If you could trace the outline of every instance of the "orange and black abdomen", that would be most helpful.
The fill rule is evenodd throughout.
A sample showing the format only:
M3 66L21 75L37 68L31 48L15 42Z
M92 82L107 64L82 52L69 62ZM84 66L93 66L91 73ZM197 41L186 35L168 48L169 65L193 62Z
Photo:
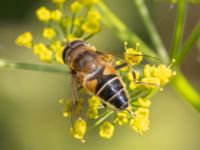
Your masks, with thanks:
M118 76L115 74L111 74L109 75L100 75L102 76L97 79L96 91L95 91L97 96L98 96L103 100L108 103L109 103L115 107L116 108L122 110L126 109L128 106L128 99L123 86L122 85L121 81L120 81Z
M104 62L106 61L99 58L101 58L100 54L97 53L95 49L90 46L84 41L79 40L75 40L67 44L63 51L63 61L68 65L75 75L77 75L77 79L81 85L91 93L98 96L99 97L106 103L108 103L120 110L125 110L128 106L128 99L124 88L122 82L119 78L115 69L110 62ZM79 75L82 74L82 77Z

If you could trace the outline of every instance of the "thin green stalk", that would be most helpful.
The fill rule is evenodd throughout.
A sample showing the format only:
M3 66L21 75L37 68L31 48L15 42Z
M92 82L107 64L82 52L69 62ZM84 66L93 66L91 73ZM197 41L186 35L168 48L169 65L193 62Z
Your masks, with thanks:
M110 111L107 113L97 121L94 125L95 128L97 126L101 123L113 113L115 111Z
M169 59L166 48L165 47L158 32L157 31L155 26L149 14L149 12L145 3L144 0L134 0L132 1L136 4L136 8L137 8L140 15L148 32L150 37L151 37L152 43L155 45L153 46L157 49L155 49L163 62L166 64L170 63L169 62Z
M180 55L176 61L176 64L179 65L180 65L180 64L186 55L192 47L196 41L197 41L200 36L200 20L194 28L193 31L192 31L184 44L182 49Z
M176 92L180 94L184 99L184 100L190 104L199 112L200 112L200 95L196 90L188 81L180 71L178 71L176 76L172 79L171 84L173 88L174 88Z
M170 58L178 58L178 57L180 53L182 41L184 28L186 17L187 4L188 4L187 0L178 0L178 10L176 20L175 29L174 34L172 40L172 45L170 53Z
M0 68L16 69L29 70L39 71L46 72L58 73L65 74L67 73L67 71L66 67L62 67L54 66L46 65L32 64L17 62L9 61L11 60L0 59Z
M140 46L140 50L145 53L154 56L156 56L156 54L134 33L114 14L109 9L101 0L98 4L98 8L100 9L100 13L101 13L103 17L102 18L103 23L114 33L123 41L125 41L132 45L132 46L136 44L137 43L138 43L142 46Z

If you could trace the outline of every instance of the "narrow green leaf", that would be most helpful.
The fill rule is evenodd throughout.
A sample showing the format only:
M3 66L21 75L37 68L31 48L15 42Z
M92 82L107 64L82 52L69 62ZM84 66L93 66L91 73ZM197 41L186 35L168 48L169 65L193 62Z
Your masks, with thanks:
M192 47L194 44L198 39L199 37L200 39L200 21L199 21L193 30L190 34L183 46L182 50L181 51L180 55L176 61L176 64L179 65L180 65L180 64L186 55Z
M150 37L151 37L152 42L154 45L155 49L157 52L162 61L166 64L170 63L169 62L169 57L167 53L167 51L162 41L160 36L159 35L158 31L157 31L155 26L149 14L149 12L145 3L144 0L133 0L133 1L136 5L136 7L141 17L148 32Z
M178 0L178 10L176 19L175 28L174 34L172 40L172 45L170 53L170 57L171 59L175 58L179 58L178 57L180 53L182 41L184 28L186 18L186 14L188 2L187 0Z
M103 17L102 18L103 23L115 34L123 41L125 42L125 41L132 45L132 46L136 44L137 43L141 44L140 49L143 53L153 56L157 56L156 55L142 40L127 27L112 11L110 11L108 7L101 1L98 4L98 8L100 9L100 13L101 13Z
M189 82L184 76L181 72L178 72L177 74L172 80L171 84L172 86L175 90L175 91L181 95L187 103L191 104L199 113L200 111L200 95L196 90Z
M0 68L16 69L31 70L45 72L59 73L66 74L67 72L67 68L63 66L64 67L46 65L32 64L17 62L9 61L11 60L0 59Z

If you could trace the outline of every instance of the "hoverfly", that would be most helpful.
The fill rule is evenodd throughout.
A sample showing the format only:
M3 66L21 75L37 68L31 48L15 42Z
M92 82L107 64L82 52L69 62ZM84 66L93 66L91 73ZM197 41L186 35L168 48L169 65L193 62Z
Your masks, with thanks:
M127 110L129 112L133 115L133 112L129 109L129 97L125 88L122 80L119 76L117 72L118 69L128 66L129 64L126 62L122 64L114 66L111 59L108 58L110 54L100 52L98 51L83 40L73 40L66 45L63 50L62 58L64 63L70 68L72 76L72 90L75 94L76 90L75 88L77 84L78 84L91 94L96 96L100 99L104 106L109 106L109 107L119 111L123 110ZM72 109L74 109L73 105L76 102L72 102ZM135 78L135 74L133 71L133 78ZM76 95L72 100L76 99Z

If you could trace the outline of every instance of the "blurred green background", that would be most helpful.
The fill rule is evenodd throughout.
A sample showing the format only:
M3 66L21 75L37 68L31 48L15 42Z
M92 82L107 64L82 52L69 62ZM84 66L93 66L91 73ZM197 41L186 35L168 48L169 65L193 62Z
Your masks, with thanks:
M83 144L78 141L73 139L69 134L70 122L62 117L63 107L58 103L58 99L69 97L70 76L67 73L66 76L58 74L41 72L17 70L0 69L0 150L58 150L76 149L87 150L91 149L102 150L108 150L112 149L119 150L123 149L148 150L200 150L200 115L180 97L168 86L164 90L152 98L152 104L150 118L151 122L149 131L142 136L136 135L128 126L117 128L112 139L108 140L101 139L98 135L98 129L94 129L92 132L88 133L86 138L87 142ZM24 62L33 63L40 63L30 50L15 46L14 41L17 35L27 30L32 31L36 40L40 34L42 25L36 21L34 10L41 5L46 4L47 1L24 0L0 0L0 58L2 58ZM176 10L176 6L165 2L159 2L155 4L150 1L147 1L157 28L160 33L167 48L169 48L172 34ZM131 0L123 1L109 0L106 3L127 25L148 43L149 41L147 34ZM200 56L195 45L183 63L182 68L186 76L193 84L200 92L200 66L197 60ZM102 31L89 41L99 49L106 50L123 50L123 42L119 41L109 30L104 27ZM190 4L188 11L188 17L186 25L185 36L189 33L196 23L200 18L200 5L194 5Z

